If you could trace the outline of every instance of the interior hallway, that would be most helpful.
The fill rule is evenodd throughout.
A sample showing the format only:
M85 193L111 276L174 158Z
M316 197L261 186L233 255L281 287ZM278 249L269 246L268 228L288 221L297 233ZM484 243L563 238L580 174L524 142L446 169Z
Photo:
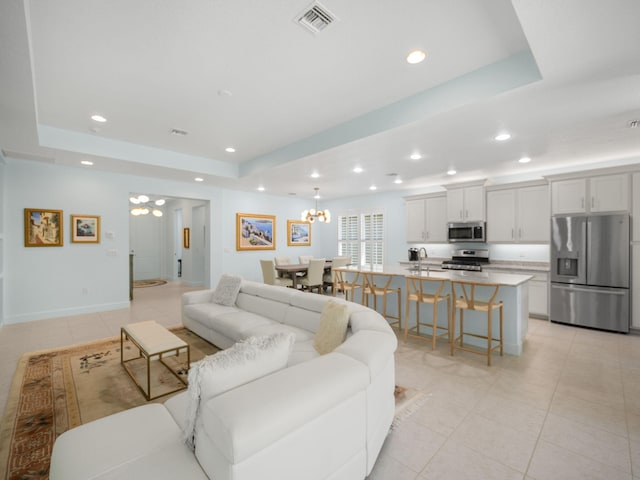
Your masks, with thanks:
M522 480L619 479L640 480L640 336L607 333L553 324L532 318L522 357L494 357L494 365L487 368L485 358L461 351L451 358L444 340L433 353L429 343L416 340L400 341L396 359L397 383L408 388L419 407L390 433L370 479L419 480L453 479ZM17 360L23 352L56 347L118 335L121 324L154 319L165 326L180 325L180 294L195 289L170 282L163 286L137 289L131 307L127 309L6 326L0 330L0 406L3 411Z

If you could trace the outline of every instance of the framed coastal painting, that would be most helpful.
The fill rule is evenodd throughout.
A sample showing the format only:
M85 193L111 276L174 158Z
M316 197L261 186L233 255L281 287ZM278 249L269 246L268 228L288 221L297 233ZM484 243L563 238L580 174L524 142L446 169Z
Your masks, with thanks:
M311 223L309 222L297 220L287 220L287 242L288 246L311 246Z
M71 217L71 239L72 243L100 243L100 216L72 214Z
M238 251L251 250L274 250L276 238L276 217L271 215L236 213L236 248Z
M24 237L25 247L48 247L63 246L63 210L37 209L24 208Z

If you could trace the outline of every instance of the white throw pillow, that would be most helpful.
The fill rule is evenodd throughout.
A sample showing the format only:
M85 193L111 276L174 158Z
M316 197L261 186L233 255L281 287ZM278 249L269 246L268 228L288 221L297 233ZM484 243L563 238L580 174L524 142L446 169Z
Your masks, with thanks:
M347 331L349 316L348 305L335 302L336 301L330 300L325 305L322 311L319 326L314 339L314 347L319 354L323 355L332 351L345 341Z
M191 365L188 377L188 401L183 438L187 444L193 448L193 439L196 420L202 403L220 394L286 367L295 339L295 334L281 332L269 336L251 337L228 348Z
M215 303L226 306L232 306L234 305L241 286L242 277L233 275L223 274L220 279L212 295L212 301Z

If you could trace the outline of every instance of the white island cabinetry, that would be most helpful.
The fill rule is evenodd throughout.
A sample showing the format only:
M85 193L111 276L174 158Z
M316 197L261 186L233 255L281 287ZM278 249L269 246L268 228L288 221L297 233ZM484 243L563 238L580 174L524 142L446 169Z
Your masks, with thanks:
M513 355L522 355L523 343L528 331L529 303L529 286L532 276L510 273L485 271L481 272L451 271L443 271L436 268L428 271L422 271L419 276L437 279L470 281L481 284L499 284L500 288L497 299L504 302L504 352ZM406 277L418 275L406 266L398 265L385 265L383 266L355 266L339 267L340 271L346 272L347 277L358 272L366 273L370 272L387 274L394 276L392 287L400 287L404 296L406 292ZM469 318L468 325L470 330L474 333L482 333L482 324L486 335L486 320L475 322L471 320L479 312L465 312L465 319ZM404 311L402 314L403 322L408 322L410 327L415 323L415 313L408 317ZM388 311L395 311L395 299L389 298ZM446 320L446 306L442 305L443 311L439 311L438 318ZM469 342L474 344L478 341L477 346L486 346L486 342L471 338ZM486 319L486 314L478 318ZM493 327L498 328L496 321ZM447 288L450 293L450 283ZM465 332L468 324L465 323ZM497 329L493 333L497 335Z

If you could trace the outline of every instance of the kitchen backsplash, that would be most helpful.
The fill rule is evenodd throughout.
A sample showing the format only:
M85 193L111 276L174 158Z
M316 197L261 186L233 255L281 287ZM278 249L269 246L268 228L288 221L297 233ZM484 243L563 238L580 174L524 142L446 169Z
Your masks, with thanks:
M411 247L419 248L424 246L429 257L436 258L450 258L454 249L489 249L489 260L496 260L526 262L549 262L549 245L544 245L534 244L530 245L520 244L495 244L491 245L476 243L461 243L451 244L448 243L444 244L411 244ZM407 260L407 253L402 256L401 260Z

